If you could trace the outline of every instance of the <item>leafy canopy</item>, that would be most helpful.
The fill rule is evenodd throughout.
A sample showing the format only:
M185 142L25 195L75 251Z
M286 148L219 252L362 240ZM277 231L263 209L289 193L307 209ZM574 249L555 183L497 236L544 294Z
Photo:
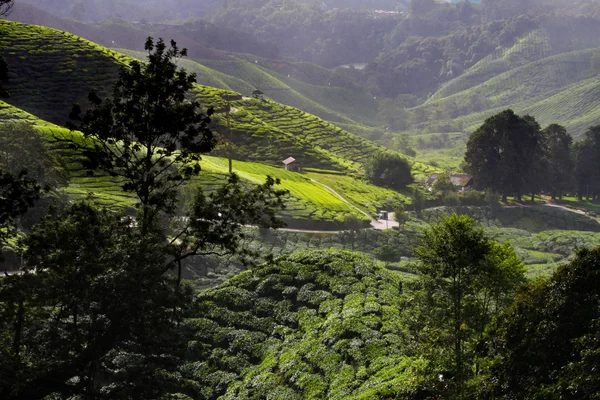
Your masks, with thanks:
M474 349L476 342L496 314L510 303L511 295L524 280L524 267L510 245L500 245L486 235L473 219L467 216L454 214L444 218L423 233L420 246L413 251L418 261L416 268L420 274L419 283L421 290L417 295L417 307L418 323L414 328L418 333L422 350L438 367L432 373L446 375L446 379L454 378L447 388L456 396L464 396L465 384L471 376L475 362Z
M536 185L538 168L536 164L544 153L541 141L541 128L532 116L520 117L511 110L506 110L489 118L471 136L468 142L465 157L468 172L472 173L476 187L483 189L490 189L505 196L509 194L514 194L518 197L527 192L531 187Z
M172 40L169 49L161 38L155 44L152 38L148 38L144 46L148 53L148 63L132 61L130 65L121 68L118 80L114 86L112 99L102 100L90 92L89 99L94 106L82 113L81 107L75 104L70 116L78 125L70 124L71 129L79 129L89 140L84 151L88 161L87 166L91 171L97 170L123 178L123 189L136 194L139 200L145 225L153 212L173 212L177 203L175 189L200 172L200 154L212 150L216 143L208 126L212 109L202 114L199 102L186 100L186 94L193 86L196 76L176 67L176 59L187 56L187 49L180 50Z
M411 165L406 159L397 154L389 153L379 153L365 165L365 176L368 181L376 185L387 187L398 190L401 190L414 181L411 173Z

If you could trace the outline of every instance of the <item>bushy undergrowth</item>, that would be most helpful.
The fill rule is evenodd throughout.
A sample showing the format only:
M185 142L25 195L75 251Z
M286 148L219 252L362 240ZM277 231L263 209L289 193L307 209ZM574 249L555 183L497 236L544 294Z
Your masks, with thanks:
M305 252L283 257L270 264L245 272L214 289L203 292L197 299L199 318L188 321L196 333L189 346L191 353L186 371L198 389L198 398L248 399L253 398L302 399L349 399L406 398L418 390L425 361L410 358L412 351L400 314L402 285L398 276L378 266L362 256L340 251Z

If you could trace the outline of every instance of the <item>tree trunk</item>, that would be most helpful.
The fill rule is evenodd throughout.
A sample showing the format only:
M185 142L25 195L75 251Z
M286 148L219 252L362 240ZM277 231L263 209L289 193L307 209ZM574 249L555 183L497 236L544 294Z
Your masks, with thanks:
M504 194L502 196L502 201L505 203L507 203L507 196L508 195Z
M22 334L24 319L24 303L22 299L18 303L17 317L14 326L13 350L17 358L18 358L20 354L20 350Z
M531 196L531 200L533 204L535 201L535 193L532 193Z

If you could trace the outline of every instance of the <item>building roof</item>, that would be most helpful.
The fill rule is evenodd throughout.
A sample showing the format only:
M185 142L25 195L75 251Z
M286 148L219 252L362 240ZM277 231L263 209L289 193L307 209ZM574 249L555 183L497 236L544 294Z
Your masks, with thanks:
M439 178L440 174L433 174L429 176L429 177L425 182L426 185L428 186L432 186L435 182Z
M451 181L455 186L464 187L465 187L470 184L473 178L472 175L464 174L455 174L450 176Z
M292 157L290 157L283 161L284 166L285 165L288 165L293 163L296 162L296 159Z
M450 176L450 180L455 186L464 187L468 186L471 182L473 178L472 175L466 174L454 174ZM428 186L433 186L441 174L433 174L426 180L425 184Z

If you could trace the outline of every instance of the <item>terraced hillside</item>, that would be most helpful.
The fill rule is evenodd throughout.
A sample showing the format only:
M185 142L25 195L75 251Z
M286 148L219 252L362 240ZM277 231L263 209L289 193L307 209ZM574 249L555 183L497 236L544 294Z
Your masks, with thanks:
M198 84L235 91L249 96L253 90L260 90L264 92L265 97L318 116L333 123L342 124L354 133L373 132L378 104L376 99L363 88L357 87L348 82L341 83L331 71L313 64L269 60L252 55L229 53L229 60L220 60L196 58L192 60L183 60L181 65L198 75ZM138 59L145 59L145 53L120 48L115 50Z
M301 253L280 258L273 263L243 273L216 288L203 292L198 299L200 317L189 321L196 333L190 344L189 362L183 371L198 390L195 399L251 399L262 398L285 399L353 399L420 398L416 393L422 379L424 361L410 358L410 338L403 336L401 281L397 275L376 265L364 257L345 252L331 251Z
M21 109L47 121L62 124L67 118L71 105L76 102L83 102L90 90L94 90L103 95L108 94L118 72L119 65L127 61L127 57L66 32L42 27L0 20L0 47L9 64L9 81L6 86L11 95L10 103Z
M391 190L369 185L354 177L342 175L330 175L317 173L301 174L257 163L234 161L234 171L248 184L262 184L268 175L281 180L281 188L288 190L290 194L286 202L287 207L282 216L293 226L303 227L316 222L318 227L330 229L341 229L344 218L354 214L359 220L368 221L364 213L374 214L377 208L388 202L388 198L393 196L404 201L409 201L405 197ZM89 177L83 168L81 156L66 146L58 143L53 139L78 138L79 134L40 119L7 103L0 101L0 124L17 120L29 122L48 139L49 145L63 160L70 170L70 182L65 192L73 198L82 198L92 194L98 203L110 207L133 207L136 200L130 195L122 192L119 179L107 176L99 176ZM227 180L228 168L228 160L205 155L201 161L202 173L192 182L191 189L200 188L206 191L213 191ZM343 199L333 192L333 189L342 195ZM326 188L325 184L334 189Z
M580 137L588 126L600 123L600 115L597 103L600 80L597 60L600 54L600 40L589 40L584 43L573 43L573 48L584 47L579 50L568 52L561 52L551 34L544 29L538 29L527 34L510 47L499 48L459 76L445 84L422 105L412 111L425 115L436 115L440 117L425 123L419 127L435 133L445 123L440 120L446 119L467 132L473 131L489 116L509 107L519 113L532 115L543 125L558 123L564 125L575 138Z
M84 100L90 90L95 90L101 94L106 94L114 81L119 66L132 59L73 35L52 29L12 22L0 21L0 29L7 33L0 38L0 47L7 56L11 69L8 89L12 94L9 102L19 108L45 120L61 125L65 121L71 106L75 102ZM259 161L277 165L284 159L293 156L303 162L305 167L328 168L358 172L365 159L385 149L300 110L271 101L244 98L238 93L197 85L194 95L207 107L211 106L222 113L215 118L217 130L224 131L225 124L223 112L226 105L225 98L232 98L232 123L234 140L239 146L237 156L244 160ZM422 176L435 169L415 162L415 175Z
M18 4L9 18L17 21L41 25L67 31L136 58L144 60L147 54L134 50L141 50L146 37L151 36L176 39L180 47L188 48L190 58L196 61L182 60L182 65L189 70L197 73L200 84L234 91L248 95L255 89L262 89L269 98L281 103L293 106L337 124L341 124L354 133L372 134L377 113L377 100L364 89L353 84L348 80L329 70L310 63L279 61L270 60L249 54L229 53L207 47L211 41L205 44L197 41L207 39L188 32L185 27L135 25L121 19L113 18L98 24L88 24L51 15L28 4Z

